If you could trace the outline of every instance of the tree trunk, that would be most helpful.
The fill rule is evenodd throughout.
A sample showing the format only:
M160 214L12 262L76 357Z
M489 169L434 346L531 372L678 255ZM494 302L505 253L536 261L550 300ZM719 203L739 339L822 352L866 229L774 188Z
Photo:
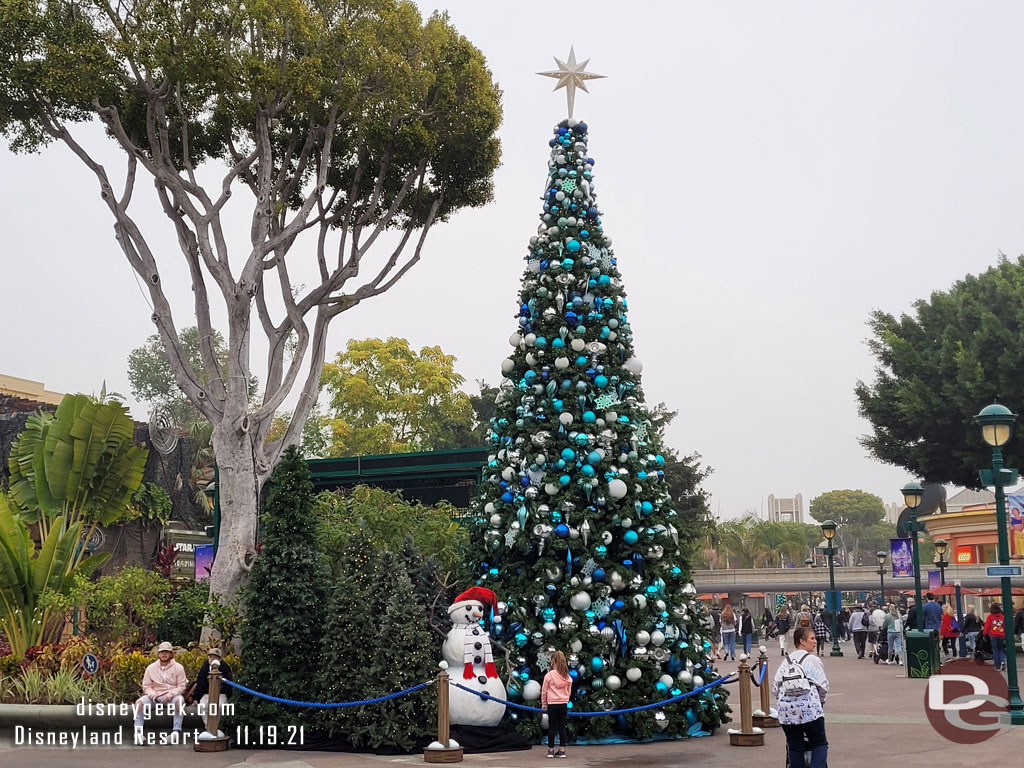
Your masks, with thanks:
M218 463L218 493L220 508L220 526L217 552L210 578L211 594L230 599L234 597L246 579L255 549L261 480L257 475L251 442L246 435L241 435L226 425L217 425L212 436Z

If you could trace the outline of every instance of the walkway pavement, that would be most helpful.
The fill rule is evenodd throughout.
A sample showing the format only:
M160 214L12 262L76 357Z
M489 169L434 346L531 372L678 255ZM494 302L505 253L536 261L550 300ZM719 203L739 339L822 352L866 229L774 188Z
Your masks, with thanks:
M855 658L851 644L845 644L843 658L823 657L832 690L826 709L830 768L849 768L898 763L899 768L933 768L937 765L969 765L1018 764L1024 751L1024 725L1009 729L978 745L958 745L937 734L924 714L925 681L902 678L902 667L890 667ZM0 765L39 768L138 768L151 765L161 768L243 768L250 766L269 766L273 768L376 768L423 765L422 756L383 756L312 752L233 750L223 753L197 754L190 747L80 747L71 754L67 748L16 746L10 733L0 737ZM784 767L785 741L780 728L767 731L765 747L731 747L724 727L711 737L683 741L568 748L569 759L555 763L560 766L591 766L603 768L646 766L653 768L749 768L753 764ZM462 764L468 768L528 768L553 765L545 759L545 750L537 746L529 752L469 755ZM777 648L770 658L772 674L779 659ZM724 662L722 672L735 670L736 663Z

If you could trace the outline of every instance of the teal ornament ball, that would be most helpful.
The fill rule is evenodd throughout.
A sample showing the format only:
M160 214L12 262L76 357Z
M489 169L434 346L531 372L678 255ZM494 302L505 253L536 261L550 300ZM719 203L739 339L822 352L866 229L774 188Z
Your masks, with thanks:
M595 672L599 672L604 666L604 660L599 657L593 657L591 660L591 669Z
M636 544L639 538L638 533L634 530L631 529L626 531L623 537L626 544L631 545Z
M571 253L577 253L580 249L581 245L579 241L574 239L567 242L566 249Z

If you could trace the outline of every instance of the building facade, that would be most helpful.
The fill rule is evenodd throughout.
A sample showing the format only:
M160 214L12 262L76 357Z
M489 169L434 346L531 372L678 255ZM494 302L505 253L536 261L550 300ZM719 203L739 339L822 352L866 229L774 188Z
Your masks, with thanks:
M778 498L773 495L768 495L766 511L766 520L774 522L804 522L804 514L802 494L797 494L791 498Z

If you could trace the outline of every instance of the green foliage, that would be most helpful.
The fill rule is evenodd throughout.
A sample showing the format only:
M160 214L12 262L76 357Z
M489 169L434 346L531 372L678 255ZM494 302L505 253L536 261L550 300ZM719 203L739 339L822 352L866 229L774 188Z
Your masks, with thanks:
M132 497L132 507L138 514L140 520L147 525L165 525L173 513L173 502L169 494L160 486L154 483L142 483Z
M104 645L120 640L130 646L149 646L158 640L158 630L172 600L170 583L162 574L134 566L127 566L112 574L104 576L94 582L80 578L71 596L85 609L85 630Z
M12 446L9 460L10 476L10 497L27 523L40 522L45 530L49 519L62 514L72 523L82 520L91 525L109 525L125 517L132 498L141 484L148 451L145 447L133 445L134 423L123 405L115 401L99 402L86 395L66 395L53 415L43 412L30 416L23 431Z
M314 525L312 510L313 490L307 463L295 447L288 449L269 482L270 491L266 503L263 548L253 563L245 599L247 614L242 629L243 661L239 682L258 691L272 692L275 696L309 700L311 672L321 666L321 649L329 592L330 571L315 539L310 533ZM241 721L254 726L300 724L304 715L301 710L248 696L239 696L237 713Z
M317 496L313 507L323 547L334 573L338 573L343 552L351 538L357 534L366 536L375 549L397 551L402 549L408 536L414 547L421 557L435 560L442 568L453 569L463 563L468 541L468 532L454 520L461 512L446 501L433 506L403 500L400 493L358 485L354 489L324 492Z
M860 544L862 537L869 536L872 527L883 520L885 513L884 503L880 497L864 491L847 489L830 491L822 494L811 501L809 509L810 515L820 523L830 519L837 523L836 539L840 557L845 557L846 564L856 564L859 555L868 564L874 561L874 550L862 550Z
M159 335L155 334L148 337L144 345L131 351L128 358L128 377L133 397L153 407L162 406L170 411L177 425L182 429L204 418L179 388ZM200 345L200 336L196 326L187 326L180 331L179 337L185 356L184 362L193 376L204 388L209 386L210 373L204 368ZM212 334L212 344L221 377L228 377L228 351L222 335L215 329ZM250 377L248 392L250 398L255 396L260 385L256 377Z
M219 595L211 594L205 609L205 623L215 631L218 641L225 645L231 643L238 635L243 619L241 611L239 598L227 599Z
M729 520L717 524L710 533L712 566L720 567L757 568L768 567L782 567L793 563L802 564L821 539L820 527L806 524L762 520L755 515L749 514L739 520Z
M0 493L0 628L7 639L15 656L22 658L30 647L53 641L59 637L64 621L63 612L52 608L40 599L47 593L67 595L79 579L86 577L108 560L109 554L82 557L79 551L83 525L81 521L69 524L62 515L52 519L38 546L25 523L14 516L5 496Z
M385 341L375 339L349 340L345 351L338 354L334 361L324 365L321 379L323 387L330 395L328 425L332 435L331 455L342 456L435 450L462 446L472 429L473 412L469 397L458 388L465 380L454 370L455 358L442 352L440 347L425 347L417 353L410 349L407 339L390 338Z
M209 585L203 582L189 581L174 585L161 626L161 640L166 640L180 646L186 646L199 641L209 598Z
M479 389L479 393L475 395L469 395L470 404L474 412L474 426L465 447L476 447L486 445L488 433L490 428L490 420L496 415L496 400L499 393L499 388L488 385L485 380L477 380L477 385Z
M319 404L315 404L311 410L303 426L300 444L300 450L305 458L321 458L331 456L331 443L330 420L321 410ZM283 438L293 418L293 412L287 411L276 416L267 437L267 442L271 443Z
M869 346L876 359L875 380L871 383L858 382L855 390L861 414L870 422L873 432L862 439L862 443L877 459L906 469L911 476L934 482L979 489L978 468L989 464L990 454L972 417L996 398L1016 413L1024 407L1020 384L1024 369L1024 256L1013 261L1001 258L998 264L978 276L967 275L949 290L915 302L913 315L902 315L899 319L880 311L872 313L869 323L872 333ZM1024 430L1017 430L1004 449L1012 466L1024 453Z

